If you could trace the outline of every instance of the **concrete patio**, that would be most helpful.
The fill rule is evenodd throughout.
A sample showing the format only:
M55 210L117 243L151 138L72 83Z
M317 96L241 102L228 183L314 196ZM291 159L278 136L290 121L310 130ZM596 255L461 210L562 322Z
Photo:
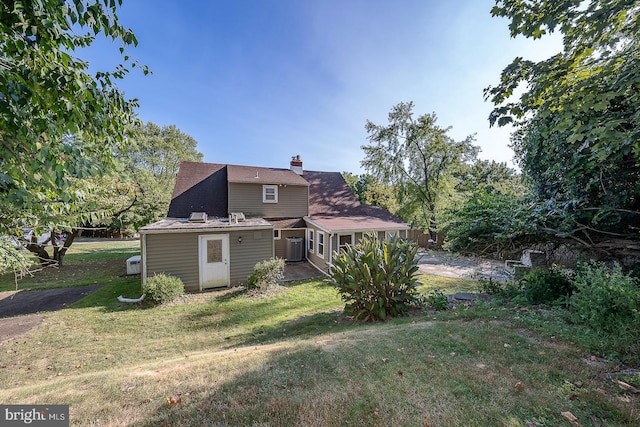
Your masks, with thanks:
M323 274L307 261L302 261L298 262L286 263L284 271L284 282L303 280L315 278L323 278L327 277Z

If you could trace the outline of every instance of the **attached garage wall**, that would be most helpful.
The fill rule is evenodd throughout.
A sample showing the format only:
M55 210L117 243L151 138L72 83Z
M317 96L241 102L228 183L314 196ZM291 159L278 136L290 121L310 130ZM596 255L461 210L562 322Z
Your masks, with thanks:
M190 291L199 291L198 237L197 233L169 233L165 234L146 234L146 269L147 277L162 273L172 275L180 278L185 283L185 290Z
M230 239L230 256L231 260L230 269L230 280L232 284L246 283L247 278L253 273L255 264L273 257L273 229L264 229L262 230L252 230L234 231L229 233ZM239 243L238 238L242 235L242 243Z
M216 232L200 233L192 232L180 233L146 234L146 273L147 277L162 273L179 277L185 285L185 291L199 291L199 264L198 239L199 235L229 234L230 268L230 284L246 283L248 276L252 274L255 264L273 256L273 232L270 228L262 230L248 230L214 233ZM242 242L237 241L242 235Z

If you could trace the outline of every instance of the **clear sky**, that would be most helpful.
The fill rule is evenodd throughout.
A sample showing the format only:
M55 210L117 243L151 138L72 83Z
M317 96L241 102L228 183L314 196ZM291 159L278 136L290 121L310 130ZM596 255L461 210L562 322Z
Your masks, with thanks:
M501 70L516 56L540 60L560 50L559 39L536 41L509 37L508 21L489 16L494 0L229 0L225 1L125 0L119 15L123 24L135 32L140 45L129 53L138 61L149 66L154 75L144 76L136 70L119 84L128 97L140 99L139 118L161 125L173 124L196 139L206 162L287 168L292 155L300 154L305 169L361 173L360 162L364 156L361 146L368 143L365 123L386 124L390 108L399 102L414 101L414 115L436 112L439 126L452 126L449 135L458 141L473 133L481 149L480 158L512 163L508 129L489 129L488 116L492 106L483 100L483 88L498 82ZM85 57L95 69L113 64L119 46L100 41Z

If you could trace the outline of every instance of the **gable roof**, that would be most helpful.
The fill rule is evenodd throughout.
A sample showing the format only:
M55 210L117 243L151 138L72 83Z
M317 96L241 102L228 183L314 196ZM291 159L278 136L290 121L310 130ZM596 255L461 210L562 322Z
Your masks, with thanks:
M209 216L218 217L226 217L228 205L227 167L223 164L218 164L183 161L180 166L167 216L171 218L187 218L193 212L206 212Z
M297 185L304 186L310 185L304 178L289 169L282 169L258 167L233 165L227 165L228 177L228 182L236 183L267 184Z
M330 232L366 230L406 229L405 223L381 207L360 204L341 174L336 172L304 171L302 177L289 169L282 169L194 162L182 162L177 177L168 214L168 218L187 218L193 212L205 212L211 217L226 217L228 213L228 183L275 184L309 186L308 215L304 219ZM305 227L298 219L284 219L276 224L276 228L292 228Z
M340 172L333 172L304 171L303 177L309 182L309 214L306 220L320 227L333 232L342 231L396 229L406 229L405 223L381 207L360 204Z

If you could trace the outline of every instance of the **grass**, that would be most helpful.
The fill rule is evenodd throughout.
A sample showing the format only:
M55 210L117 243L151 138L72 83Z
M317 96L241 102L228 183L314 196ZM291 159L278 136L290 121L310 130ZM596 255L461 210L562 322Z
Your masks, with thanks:
M341 315L342 304L334 289L321 280L290 283L282 291L262 298L250 297L237 288L185 296L180 302L148 309L117 303L115 295L139 296L139 278L114 278L110 283L68 309L46 314L44 322L23 336L0 346L0 403L70 403L71 425L192 426L208 425L401 426L427 425L508 426L572 425L561 413L572 412L584 426L635 425L640 422L639 396L621 390L606 374L622 371L616 362L594 358L583 348L553 334L555 322L542 329L525 320L527 313L484 304L437 314L430 313L377 324L358 324ZM449 293L472 290L477 285L469 281L426 277L421 292L437 288ZM640 379L635 371L610 376L640 387ZM101 256L88 252L76 256L96 256L84 263L102 263ZM118 263L132 255L125 247Z
M110 241L94 243L74 243L69 249L63 260L64 265L62 269L54 268L48 268L36 272L33 276L24 278L18 281L17 286L13 274L0 275L0 291L36 289L66 286L77 286L101 283L111 283L126 272L125 262L127 258L140 253L140 243L136 240L128 240L126 241ZM37 270L39 267L37 259L33 256L32 269Z

